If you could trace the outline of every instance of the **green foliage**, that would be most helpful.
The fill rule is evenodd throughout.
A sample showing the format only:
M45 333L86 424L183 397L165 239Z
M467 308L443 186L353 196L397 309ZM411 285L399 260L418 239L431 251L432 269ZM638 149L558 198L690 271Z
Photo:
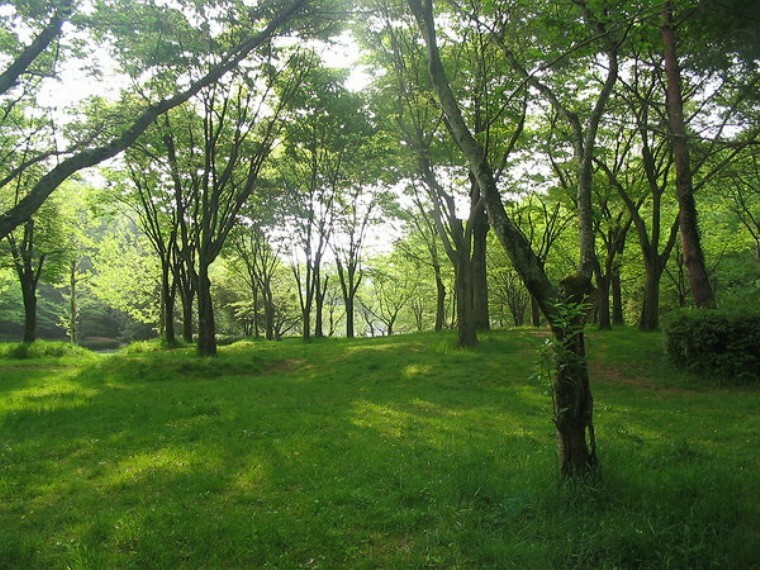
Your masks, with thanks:
M680 368L698 373L702 376L712 378L721 383L750 383L760 381L760 313L739 312L726 310L714 311L693 311L680 311L669 315L665 329L667 353L671 361Z

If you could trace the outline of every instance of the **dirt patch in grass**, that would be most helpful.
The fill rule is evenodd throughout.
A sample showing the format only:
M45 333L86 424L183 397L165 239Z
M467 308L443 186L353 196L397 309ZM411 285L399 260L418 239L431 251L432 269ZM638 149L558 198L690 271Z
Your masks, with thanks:
M262 368L262 373L266 374L291 373L306 361L303 359L290 358L282 360L266 363Z
M655 378L646 373L646 367L640 366L632 366L625 368L615 365L607 363L595 361L589 362L589 372L592 383L597 382L605 382L613 384L617 384L634 386L641 389L652 390L662 394L681 393L691 392L690 390L682 388L669 386L664 386L658 383Z
M531 330L524 333L528 336L539 338L545 338L552 337L552 332L549 330Z

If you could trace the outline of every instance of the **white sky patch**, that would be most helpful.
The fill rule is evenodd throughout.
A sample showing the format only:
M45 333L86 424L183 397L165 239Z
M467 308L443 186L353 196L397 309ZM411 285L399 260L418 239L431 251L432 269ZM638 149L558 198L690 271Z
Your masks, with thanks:
M349 32L344 32L330 44L324 43L315 46L317 51L327 66L333 68L341 68L350 70L348 78L345 85L347 89L356 92L361 90L369 84L371 77L368 71L368 66L360 64L361 51L353 35Z

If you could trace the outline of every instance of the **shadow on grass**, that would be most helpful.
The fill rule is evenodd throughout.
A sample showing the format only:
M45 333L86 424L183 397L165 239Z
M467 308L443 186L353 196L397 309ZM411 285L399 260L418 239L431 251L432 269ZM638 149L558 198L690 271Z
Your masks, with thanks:
M554 448L547 395L528 379L535 361L534 343L497 335L474 351L453 351L442 341L416 338L256 347L231 346L216 359L199 359L184 351L148 356L112 357L63 380L47 395L24 394L30 385L18 385L23 406L3 418L0 559L9 566L140 567L298 567L355 567L488 566L555 567L693 565L751 561L750 553L731 546L751 535L752 515L739 498L749 496L758 478L737 479L733 463L711 464L712 451L687 438L681 447L667 449L667 442L699 427L682 415L657 413L659 401L619 400L616 389L601 397L607 422L626 426L627 433L608 430L602 457L606 477L601 485L572 490L554 483ZM736 495L726 498L721 490L731 485ZM699 500L700 480L710 496Z

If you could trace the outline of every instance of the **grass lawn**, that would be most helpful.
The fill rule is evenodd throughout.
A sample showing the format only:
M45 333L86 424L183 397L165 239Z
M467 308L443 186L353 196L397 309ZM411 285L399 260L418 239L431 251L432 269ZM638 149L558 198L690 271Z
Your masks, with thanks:
M720 388L682 378L663 363L662 337L628 330L588 335L603 480L590 484L559 484L548 386L535 378L542 335L525 330L484 334L477 350L453 350L454 336L428 334L373 339L240 343L222 348L217 359L199 359L190 348L167 352L140 345L109 357L68 350L56 356L0 359L0 567L25 568L468 568L491 567L542 568L746 568L760 565L760 392L755 388Z

